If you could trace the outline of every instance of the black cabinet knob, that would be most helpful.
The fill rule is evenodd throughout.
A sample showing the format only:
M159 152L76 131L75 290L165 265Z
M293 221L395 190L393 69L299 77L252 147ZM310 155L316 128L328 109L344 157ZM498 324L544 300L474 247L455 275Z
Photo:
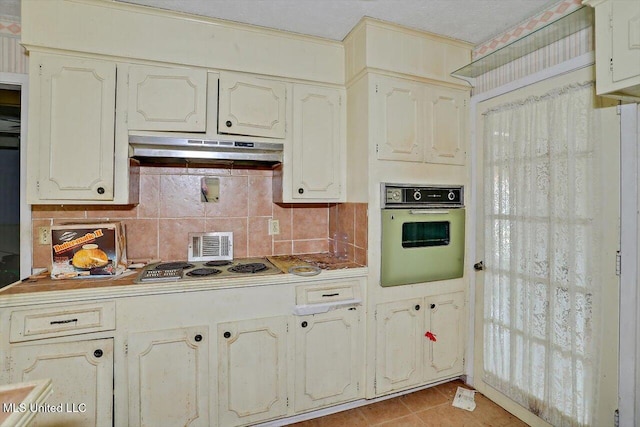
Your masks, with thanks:
M225 337L223 338L229 338L231 337L231 333L227 331L228 332L224 332L223 336Z
M305 328L309 325L308 324L306 321L303 321L301 324L302 327Z
M299 194L303 194L304 193L304 189L303 188L299 188L298 191Z
M430 307L432 309L434 309L436 306L436 304L431 304Z
M415 307L414 307L416 311L419 311L421 307L419 306L421 305L415 305Z
M232 128L232 122L229 120L228 119L225 123L226 126L230 128L231 126Z
M202 335L198 334L196 335L195 335L194 339L197 343L198 342L202 341L202 337L203 339Z
M94 357L99 358L103 356L103 351L100 349L98 349L94 351Z
M98 187L97 189L97 193L101 195L105 193L105 189L102 187Z

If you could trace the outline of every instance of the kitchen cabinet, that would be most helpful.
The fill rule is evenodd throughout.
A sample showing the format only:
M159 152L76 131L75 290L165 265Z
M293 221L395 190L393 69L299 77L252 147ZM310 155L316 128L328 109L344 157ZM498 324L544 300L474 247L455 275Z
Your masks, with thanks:
M128 342L129 426L209 426L209 359L208 355L209 341L208 326L193 326L195 327L130 333Z
M291 165L284 164L284 168L290 167L291 173L290 198L294 201L310 200L315 201L342 201L346 198L343 192L344 185L346 146L346 106L344 89L298 84L293 85L293 117L291 151Z
M236 73L221 72L219 80L218 107L218 134L245 135L281 139L286 138L287 85L283 82L253 77Z
M595 8L595 19L596 91L598 95L605 95L619 99L637 101L640 97L640 3L635 0L585 0L584 3Z
M449 293L425 298L425 317L424 332L422 336L424 344L424 380L431 381L461 375L463 371L464 355L464 339L465 335L464 326L464 292ZM426 336L427 332L433 337Z
M425 139L426 143L425 156L425 162L430 163L457 165L465 165L465 145L467 138L467 106L469 98L469 91L434 86L425 90L427 94L426 116L426 132Z
M362 375L363 347L360 342L361 333L360 320L360 310L356 307L350 307L313 315L296 317L294 322L295 334L295 411L300 412L357 399L359 395L360 385Z
M110 201L114 199L114 141L116 89L116 64L112 62L83 58L58 55L43 55L35 53L30 56L30 96L28 160L27 168L29 192L29 203L36 203L72 200Z
M117 63L98 59L59 55L30 51L29 123L26 172L27 178L27 202L33 204L137 204L139 195L139 167L135 162L131 163L127 155L128 146L126 132L116 120L116 92L122 93L116 78Z
M32 381L38 379L52 379L53 393L46 401L47 405L57 406L61 404L62 412L41 412L34 419L32 426L112 426L113 402L113 338L89 339L85 337L76 341L50 340L45 343L37 342L11 345L9 350L10 356L10 382Z
M425 84L413 81L377 75L374 85L373 116L378 118L373 121L376 130L373 134L376 146L377 158L383 160L463 165L465 161L465 143L467 131L466 105L469 96L467 91Z
M422 88L418 83L392 78L381 78L375 85L374 108L374 115L379 118L375 122L377 129L377 140L376 144L377 158L381 160L414 161L419 162L423 161L424 153L423 133L424 133L422 120L423 116L424 102L422 98Z
M206 127L207 77L207 73L205 69L183 68L170 68L155 66L147 66L131 65L128 71L128 81L129 87L128 98L127 121L129 130L150 131L165 131L204 132Z
M382 394L420 384L423 377L423 368L422 359L424 334L423 329L424 317L423 298L387 303L378 305L376 311L376 377L375 381L377 394Z
M219 323L217 327L218 343L218 379L219 405L218 419L219 425L227 427L253 424L258 422L281 417L287 414L288 407L287 388L287 316L274 317Z
M376 346L376 369L375 392L379 395L428 383L437 380L461 375L463 371L464 338L463 329L464 321L463 314L464 302L463 291L454 293L385 303L376 306L376 316L377 337Z

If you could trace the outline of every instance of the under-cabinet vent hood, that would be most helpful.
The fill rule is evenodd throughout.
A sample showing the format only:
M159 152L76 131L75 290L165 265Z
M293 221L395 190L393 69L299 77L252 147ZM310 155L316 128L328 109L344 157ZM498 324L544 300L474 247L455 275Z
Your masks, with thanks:
M129 135L129 157L137 159L144 163L173 163L183 164L187 163L200 164L227 164L273 166L282 162L283 150L283 143L231 141L225 140L209 140L189 138L179 138L167 136L153 136Z

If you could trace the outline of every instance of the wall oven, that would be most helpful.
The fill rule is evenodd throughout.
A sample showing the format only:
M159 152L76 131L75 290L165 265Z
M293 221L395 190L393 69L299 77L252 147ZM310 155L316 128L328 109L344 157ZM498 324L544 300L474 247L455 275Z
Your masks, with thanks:
M431 186L382 183L382 192L381 286L386 287L457 278L463 276L465 235L465 213L462 186Z

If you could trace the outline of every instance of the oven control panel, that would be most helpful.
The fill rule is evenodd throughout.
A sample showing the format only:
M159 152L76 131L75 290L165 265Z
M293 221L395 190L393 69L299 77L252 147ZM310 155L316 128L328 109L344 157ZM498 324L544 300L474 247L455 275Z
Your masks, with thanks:
M397 184L382 183L382 208L408 208L415 207L430 208L447 207L460 208L464 206L463 195L463 186L449 186Z

